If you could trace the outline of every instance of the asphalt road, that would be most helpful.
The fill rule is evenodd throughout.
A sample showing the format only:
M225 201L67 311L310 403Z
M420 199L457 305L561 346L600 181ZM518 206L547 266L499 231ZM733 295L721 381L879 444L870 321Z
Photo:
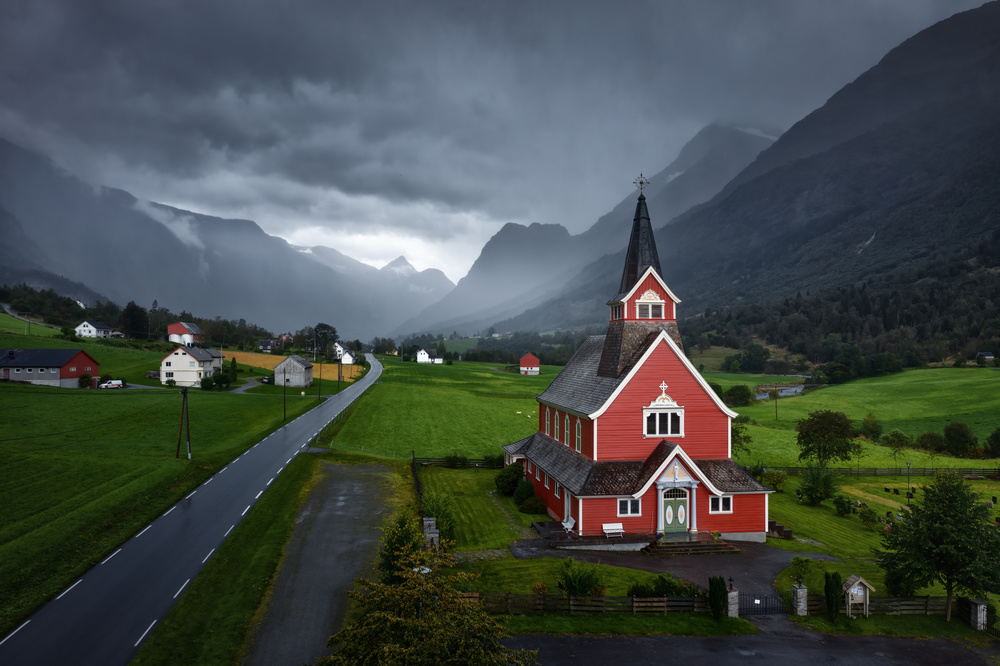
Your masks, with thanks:
M127 663L232 531L296 454L328 423L380 376L383 367L369 354L370 370L366 376L319 406L291 422L258 443L165 512L49 602L0 642L0 664L34 665L69 664L110 666Z

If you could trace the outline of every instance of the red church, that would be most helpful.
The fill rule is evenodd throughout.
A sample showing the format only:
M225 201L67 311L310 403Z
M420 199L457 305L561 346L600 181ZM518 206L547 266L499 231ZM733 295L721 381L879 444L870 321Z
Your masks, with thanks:
M731 419L737 415L722 402L684 354L676 320L676 306L680 302L663 281L644 194L639 194L620 287L608 303L611 319L605 336L590 336L544 392L539 397L539 432L504 447L507 465L519 461L551 515L579 536L646 535L676 535L718 532L728 540L766 541L769 487L761 485L731 459Z

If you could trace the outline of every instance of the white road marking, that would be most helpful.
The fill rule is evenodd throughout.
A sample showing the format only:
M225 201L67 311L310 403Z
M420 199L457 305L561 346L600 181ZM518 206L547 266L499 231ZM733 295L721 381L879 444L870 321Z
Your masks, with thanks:
M195 493L196 495L197 490L195 490L187 496L186 495L185 499L190 499Z
M278 474L279 474L283 471L284 467L284 466L280 468L279 469L277 473Z
M214 552L215 550L215 548L213 548L203 560L202 563L203 565L209 559Z
M104 564L107 562L116 555L123 550L120 548L114 552L110 555L103 561L99 564Z
M171 507L168 511L161 515L165 516L169 514L171 512L176 508L176 504L175 506Z
M140 536L151 527L151 524L150 524L139 533L135 536Z
M0 646L30 622L30 620L27 620L21 625L0 642Z
M215 477L211 477L202 485L206 485L211 482L214 478Z
M251 505L248 505L242 513L241 515L245 516L245 515L250 508Z
M180 587L173 597L173 599L176 599L187 585L190 581L192 579L187 579L184 584Z
M82 578L79 580L56 597L56 600L60 599L82 581Z
M291 457L287 460L286 461L286 465L290 463L292 459Z
M304 444L300 447L300 449L304 449L307 445L308 443Z
M140 637L138 641L134 645L134 647L138 647L148 633L156 623L157 620L154 620L149 626L143 633Z
M224 535L224 538L228 536L230 532L234 529L235 525L232 525L227 531Z
M255 501L257 498L258 500L261 495L263 491L262 489L261 491L259 491L255 497Z
M274 478L273 476L267 483L266 485L268 486L273 482Z
M220 473L226 471L229 467L229 465L228 465L220 471Z

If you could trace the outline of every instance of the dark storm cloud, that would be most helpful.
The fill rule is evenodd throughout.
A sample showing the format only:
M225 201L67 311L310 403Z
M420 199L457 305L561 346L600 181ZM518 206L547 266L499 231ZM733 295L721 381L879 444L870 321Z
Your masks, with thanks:
M975 2L911 0L829 2L825 0L578 2L210 2L8 1L0 11L0 135L46 152L74 170L152 199L185 202L204 212L240 211L276 234L307 223L350 231L361 228L430 234L443 239L466 228L423 214L390 219L344 201L352 196L390 203L397 212L407 201L480 221L487 236L507 220L557 222L580 232L628 191L633 172L661 169L698 128L716 119L783 129L823 102L906 37Z

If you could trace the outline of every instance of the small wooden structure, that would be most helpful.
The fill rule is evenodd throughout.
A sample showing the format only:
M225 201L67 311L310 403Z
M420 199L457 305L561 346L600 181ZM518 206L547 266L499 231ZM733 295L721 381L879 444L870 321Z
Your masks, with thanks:
M313 381L313 365L298 355L291 355L275 366L274 370L275 384L280 386L285 385L290 388L303 388L311 386Z
M852 574L843 584L843 589L845 596L845 603L847 615L853 619L855 617L853 613L855 609L860 609L866 618L869 614L869 599L870 593L876 589L857 574Z

